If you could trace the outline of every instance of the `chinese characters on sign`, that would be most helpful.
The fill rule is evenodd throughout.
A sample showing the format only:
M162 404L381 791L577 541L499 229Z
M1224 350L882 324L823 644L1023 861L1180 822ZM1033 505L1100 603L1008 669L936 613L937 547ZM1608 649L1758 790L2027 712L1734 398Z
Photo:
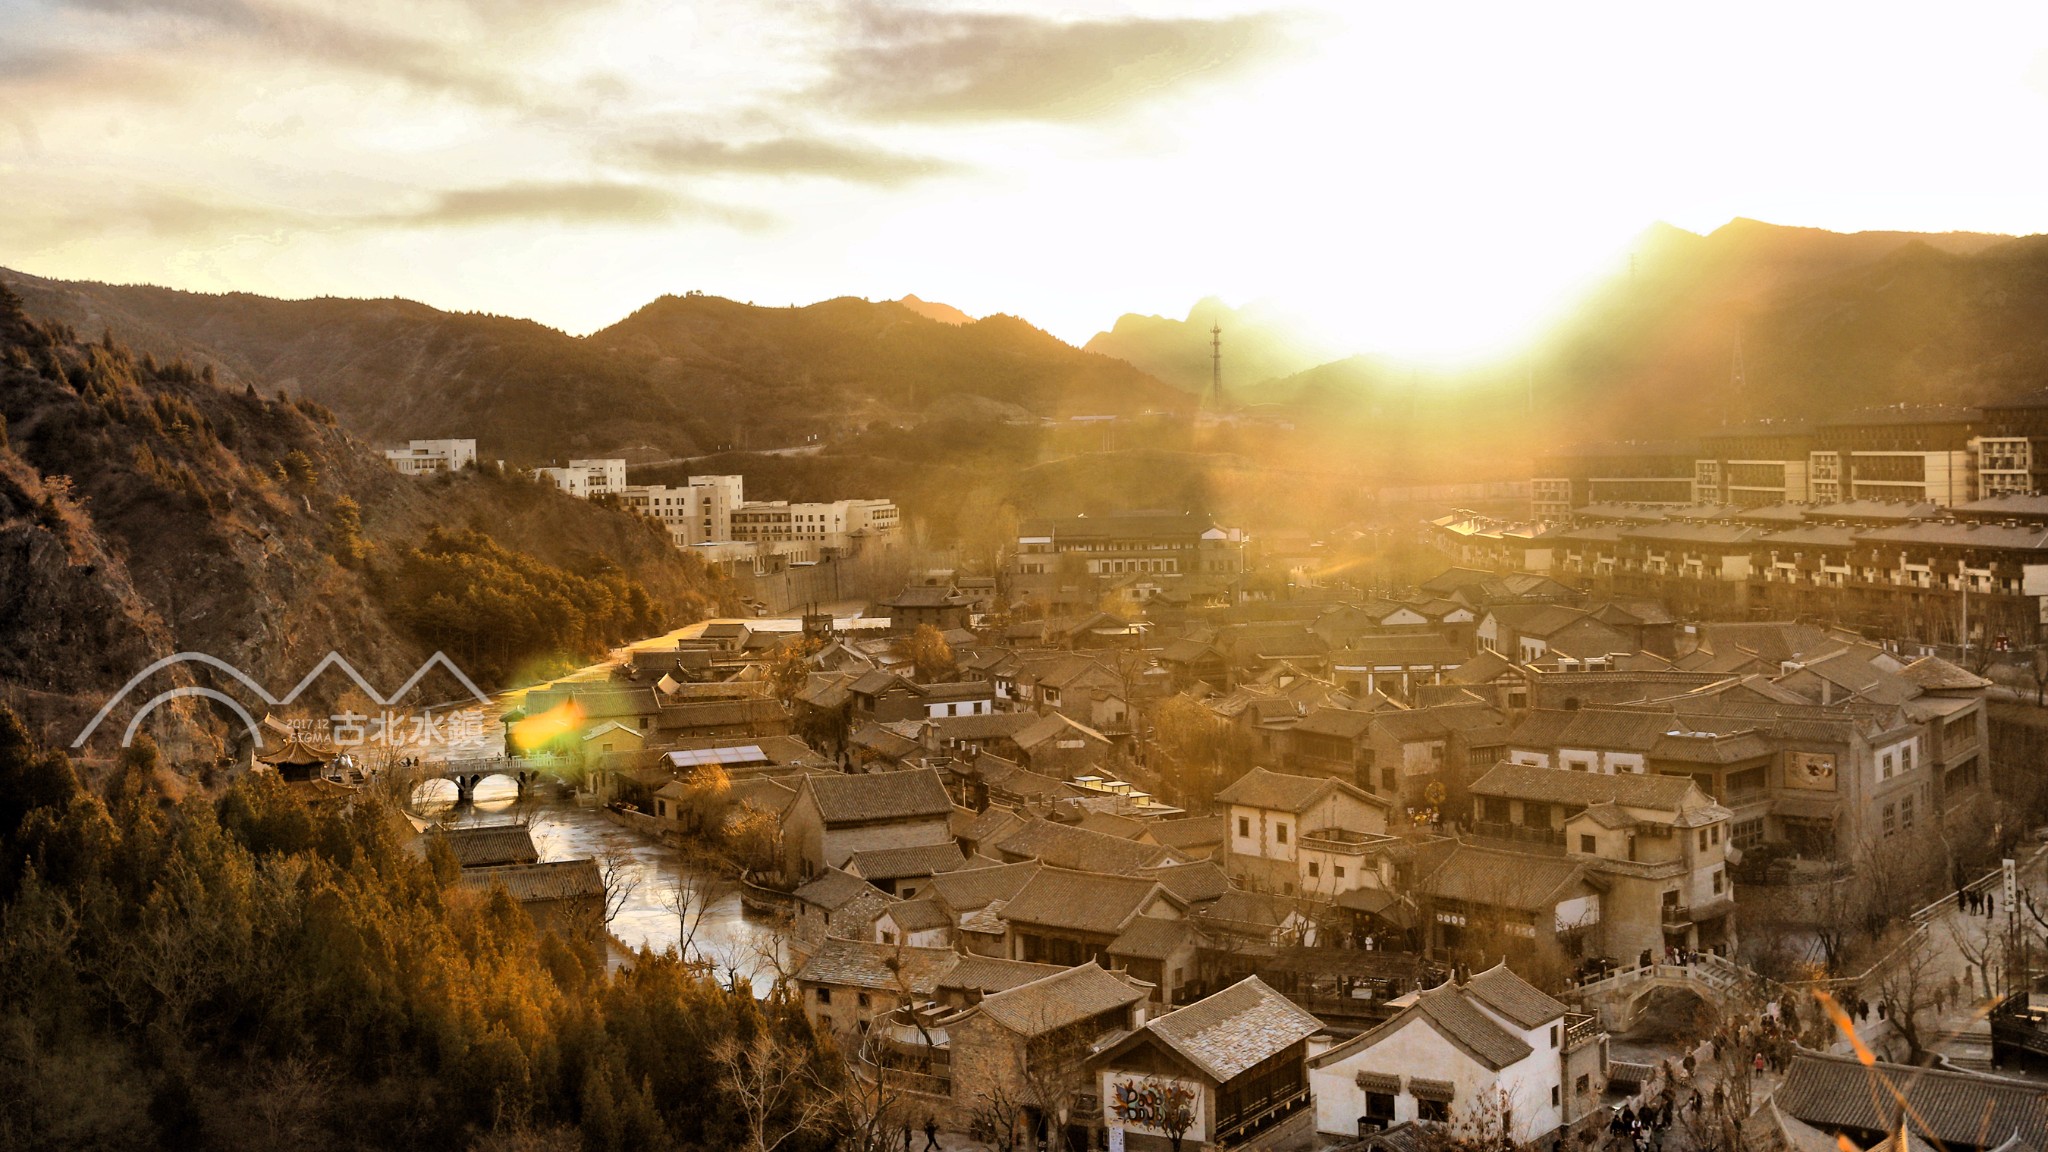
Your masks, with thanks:
M306 742L328 744L340 748L371 747L397 748L427 746L479 746L485 742L482 710L477 707L441 713L428 710L415 714L383 710L373 715L345 711L326 717L300 718L289 721L292 738Z

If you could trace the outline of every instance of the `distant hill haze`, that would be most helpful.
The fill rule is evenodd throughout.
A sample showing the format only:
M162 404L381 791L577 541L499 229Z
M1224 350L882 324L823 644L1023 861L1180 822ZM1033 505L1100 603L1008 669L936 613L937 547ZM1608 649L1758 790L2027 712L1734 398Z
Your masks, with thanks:
M2 271L32 312L95 334L104 328L141 350L212 364L224 381L304 396L332 408L357 435L386 444L415 437L474 436L485 456L525 463L622 452L646 461L696 455L728 447L773 448L841 434L852 425L922 413L933 405L984 402L1039 417L1171 410L1188 407L1188 397L1124 362L1078 350L1012 316L937 321L899 302L841 298L803 307L758 307L710 296L664 296L607 328L580 339L525 319L447 312L403 300L277 300L246 294L209 295L149 287L62 282Z
M1568 440L1693 435L1759 417L1835 419L1876 404L1974 403L2031 393L2048 384L2048 239L1973 234L1838 233L1738 219L1704 236L1661 224L1645 231L1624 263L1553 330L1518 353L1477 368L1435 372L1365 350L1347 357L1314 344L1265 308L1202 300L1182 319L1127 314L1078 350L1010 315L974 318L941 303L840 298L802 307L762 308L704 295L662 297L607 328L580 339L527 320L447 312L403 300L286 300L44 280L6 272L32 311L95 334L104 328L141 350L214 365L223 381L308 397L332 408L355 434L384 444L428 436L475 436L487 457L528 464L577 456L623 455L639 464L842 439L861 427L934 421L970 424L1090 415L1193 412L1210 389L1210 328L1221 325L1226 402L1287 413L1323 433L1348 436L1358 457L1420 483L1471 470L1523 475L1527 455Z
M1197 394L1206 394L1212 386L1212 329L1221 326L1223 384L1226 396L1242 402L1260 399L1264 382L1308 369L1336 355L1291 328L1285 320L1255 306L1236 311L1212 296L1196 303L1183 321L1155 315L1124 314L1109 330L1089 339L1084 350L1122 359L1175 386Z
M922 300L912 293L902 298L897 302L915 313L938 322L956 326L972 323L975 318L959 309L946 304Z

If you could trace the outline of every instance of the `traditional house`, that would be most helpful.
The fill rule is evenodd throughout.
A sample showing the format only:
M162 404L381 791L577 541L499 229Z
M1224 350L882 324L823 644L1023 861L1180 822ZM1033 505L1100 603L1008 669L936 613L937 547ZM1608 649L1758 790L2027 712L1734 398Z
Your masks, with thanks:
M1031 876L1002 908L1011 959L1043 963L1072 964L1108 961L1110 947L1141 917L1180 919L1186 912L1186 905L1156 880L1148 877L1113 875L1044 866Z
M1600 1108L1606 1080L1606 1038L1592 1017L1575 1015L1501 965L1476 975L1463 987L1451 982L1392 1001L1398 1013L1381 1024L1309 1059L1318 1131L1329 1137L1354 1138L1411 1121L1464 1137L1476 1146L1527 1147Z
M464 869L457 880L464 889L487 894L500 886L523 907L541 932L553 931L566 938L597 941L604 930L606 889L595 859L580 859Z
M827 938L871 940L876 920L892 901L890 895L859 878L836 868L828 868L814 879L798 888L793 895L795 908L791 930L792 944L798 948L814 947Z
M888 1013L915 1000L931 999L939 981L961 958L950 949L891 945L862 940L827 938L797 969L794 978L806 1016L817 1031L847 1038L864 1035L874 1017Z
M1703 949L1730 956L1735 949L1734 885L1726 864L1732 812L1711 800L1689 776L1620 774L1602 775L1503 762L1471 785L1476 830L1483 836L1509 840L1548 860L1562 845L1567 859L1584 866L1601 890L1601 954L1617 957L1660 956L1669 948Z
M2048 1095L2034 1084L1965 1072L1891 1064L1801 1050L1795 1054L1783 1085L1774 1093L1774 1106L1784 1115L1864 1147L1898 1150L1932 1148L1952 1152L2011 1152L2048 1148Z
M991 1096L1022 1105L1024 1136L1045 1139L1059 1133L1070 1147L1091 1146L1091 1126L1100 1120L1099 1104L1094 1101L1087 1060L1104 1040L1144 1024L1152 989L1125 973L1111 972L1090 961L983 997L975 1006L943 1021L949 1038L950 1088L953 1103L963 1117Z
M855 775L813 775L802 777L796 796L782 816L785 874L808 879L828 867L842 867L855 852L951 843L952 803L938 774L929 768Z
M950 840L939 843L863 850L852 853L844 864L845 870L900 899L911 899L927 887L935 874L960 869L968 863L957 843Z
M1388 826L1388 802L1343 780L1286 775L1256 768L1216 794L1217 804L1227 806L1228 827L1224 863L1228 874L1258 888L1291 896L1310 887L1302 852L1304 837L1337 840L1360 835L1384 836Z
M1257 1136L1269 1145L1287 1143L1292 1125L1306 1125L1311 1103L1306 1060L1308 1038L1322 1030L1322 1023L1253 976L1213 995L1150 1020L1090 1060L1099 1091L1104 1124L1122 1132L1122 1145L1133 1152L1190 1152L1235 1147Z

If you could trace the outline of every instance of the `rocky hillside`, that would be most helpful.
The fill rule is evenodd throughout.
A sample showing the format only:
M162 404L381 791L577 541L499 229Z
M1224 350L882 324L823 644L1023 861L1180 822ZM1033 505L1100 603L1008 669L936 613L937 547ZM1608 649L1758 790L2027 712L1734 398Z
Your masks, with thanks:
M1186 398L1124 362L1079 351L1013 317L935 319L901 303L838 299L800 308L757 307L708 296L663 297L607 329L580 339L526 320L451 313L402 300L278 300L244 294L208 295L145 287L59 282L0 272L17 286L30 311L94 336L106 330L141 351L213 366L221 382L304 396L332 409L348 430L376 444L443 436L475 437L486 456L529 465L573 456L624 455L639 462L695 455L731 446L771 449L882 419L898 419L962 398L1001 402L1046 416L1154 410L1184 404Z
M65 324L30 318L13 292L0 290L0 690L60 744L129 676L172 651L199 651L227 660L281 692L331 650L340 652L382 690L398 686L436 647L451 651L478 677L503 680L525 669L591 657L609 644L706 614L725 593L696 561L671 549L659 528L631 515L597 508L526 481L479 472L432 479L401 478L314 401L279 399L221 379L214 370L131 351L116 340L80 341ZM192 723L166 738L203 744L212 729L202 713L187 713ZM465 630L480 621L497 626L490 647Z

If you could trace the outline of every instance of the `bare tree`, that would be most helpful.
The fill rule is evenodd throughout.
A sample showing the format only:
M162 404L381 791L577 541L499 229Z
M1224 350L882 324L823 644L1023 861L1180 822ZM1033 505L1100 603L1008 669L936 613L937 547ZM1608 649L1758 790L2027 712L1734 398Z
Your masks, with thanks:
M1042 1121L1047 1127L1046 1145L1050 1150L1064 1147L1066 1128L1085 1062L1090 1053L1088 1039L1073 1025L1065 1025L1041 1032L1026 1041L1024 1056L1023 1079L1027 1094L1038 1110Z
M971 1120L977 1137L986 1140L996 1152L1016 1152L1023 1139L1024 1110L1021 1102L1000 1083L996 1083L991 1089L977 1093L976 1102L972 1109Z
M712 902L711 882L708 876L695 870L688 870L681 873L670 889L663 906L676 917L678 926L677 958L687 965L700 964L705 961L695 943L702 928Z
M1919 1063L1927 1053L1921 1018L1933 1005L1937 985L1933 950L1928 947L1925 933L1917 928L1911 930L1895 946L1877 979L1878 999L1894 1029L1908 1045L1908 1063Z
M858 1047L845 1059L845 1078L836 1100L836 1120L843 1152L894 1152L897 1144L893 1134L904 1122L904 1089L890 1079L888 1066L880 1051L883 1041L879 1031L872 1030L857 1040Z
M1947 929L1965 963L1967 977L1970 970L1974 970L1987 998L1995 994L1993 971L2001 952L2003 942L1992 921L1980 917L1959 914L1945 917Z
M640 881L634 859L630 853L619 849L608 849L597 858L604 896L603 923L607 930L638 889Z
M840 1097L819 1081L812 1067L811 1053L796 1045L781 1040L764 1027L748 1042L729 1035L716 1042L711 1051L712 1062L719 1070L719 1085L744 1122L749 1152L772 1152L802 1134L827 1132L832 1115L840 1106Z

